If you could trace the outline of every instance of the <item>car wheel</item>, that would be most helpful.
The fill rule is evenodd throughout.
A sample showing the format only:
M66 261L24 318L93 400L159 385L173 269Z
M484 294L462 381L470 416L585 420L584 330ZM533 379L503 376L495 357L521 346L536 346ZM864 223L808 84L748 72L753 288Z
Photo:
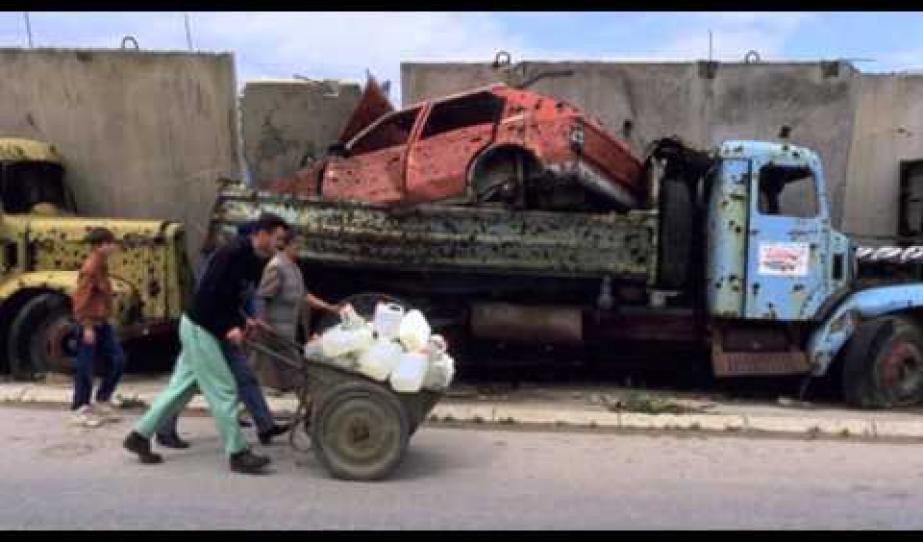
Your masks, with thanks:
M525 200L525 188L526 182L538 169L536 161L523 150L512 150L505 152L497 152L478 165L472 178L472 186L477 202L481 203L498 202L510 205L521 205Z

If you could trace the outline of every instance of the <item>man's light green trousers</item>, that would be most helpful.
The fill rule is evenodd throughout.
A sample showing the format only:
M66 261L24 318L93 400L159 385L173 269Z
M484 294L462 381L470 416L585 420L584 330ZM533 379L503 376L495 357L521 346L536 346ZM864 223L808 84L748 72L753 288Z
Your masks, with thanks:
M249 447L238 425L237 414L238 394L235 381L224 357L217 339L207 331L194 323L184 314L181 319L179 329L181 348L171 379L166 389L160 393L144 416L135 424L135 431L149 439L165 419L178 414L194 396L197 386L204 395L228 455L236 453Z

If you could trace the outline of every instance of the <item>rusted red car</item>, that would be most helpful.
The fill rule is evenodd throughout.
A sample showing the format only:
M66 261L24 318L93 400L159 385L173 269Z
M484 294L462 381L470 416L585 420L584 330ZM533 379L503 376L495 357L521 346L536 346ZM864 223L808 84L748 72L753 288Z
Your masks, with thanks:
M632 155L627 146L565 101L498 84L413 105L394 112L381 96L367 93L344 132L344 144L335 146L326 157L288 180L280 179L269 185L271 190L319 196L331 200L356 200L382 204L432 202L468 204L498 201L521 208L573 208L601 204L617 207L635 207L644 195L640 161Z

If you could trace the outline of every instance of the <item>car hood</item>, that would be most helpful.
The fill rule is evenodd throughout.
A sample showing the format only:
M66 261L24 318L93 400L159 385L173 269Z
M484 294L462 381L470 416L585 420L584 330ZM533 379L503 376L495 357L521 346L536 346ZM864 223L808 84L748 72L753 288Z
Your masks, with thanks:
M381 87L373 76L369 75L364 91L357 105L339 138L339 142L344 144L351 140L358 133L384 115L394 111L394 107L390 102Z

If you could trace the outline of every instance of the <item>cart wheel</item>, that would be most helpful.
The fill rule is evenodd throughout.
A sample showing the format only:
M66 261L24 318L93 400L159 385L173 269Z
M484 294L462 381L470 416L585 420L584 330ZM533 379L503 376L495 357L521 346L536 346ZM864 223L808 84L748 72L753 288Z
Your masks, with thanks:
M326 392L314 411L313 420L310 426L311 438L317 458L335 478L366 481L380 479L386 476L399 464L409 439L409 420L399 400L387 391L373 384L357 381L339 384Z

